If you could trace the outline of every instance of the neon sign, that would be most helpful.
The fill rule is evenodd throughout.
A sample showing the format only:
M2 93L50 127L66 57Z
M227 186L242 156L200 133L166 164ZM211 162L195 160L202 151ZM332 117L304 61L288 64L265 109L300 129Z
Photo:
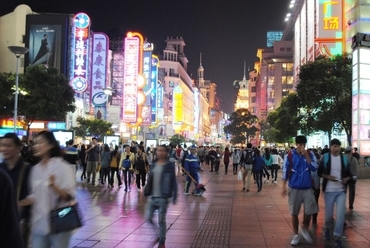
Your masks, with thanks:
M343 16L344 0L319 0L318 21L318 31L317 38L314 40L319 43L320 49L321 54L331 56L343 53L343 43L345 40L343 29Z
M106 34L102 33L94 33L92 39L92 48L91 79L91 95L91 101L95 108L96 112L95 117L98 119L106 119L105 113L106 113L105 109L106 107L107 97L104 93L103 89L106 87L107 75L107 62L108 54L109 46L108 48L109 40Z
M78 13L74 19L75 29L74 48L73 71L73 78L71 82L72 87L76 93L82 93L87 90L88 85L87 81L88 75L87 67L88 63L88 43L89 33L90 19L88 15L84 13Z
M178 129L181 128L182 124L183 114L182 109L183 105L182 100L183 102L183 92L180 86L176 86L174 89L173 94L173 121L174 129Z
M152 90L151 81L151 77L152 65L151 60L152 56L152 52L153 51L144 49L147 47L148 43L146 43L148 42L144 43L143 62L143 75L146 81L146 83L143 89L143 91L146 97L146 100L143 107L142 112L142 116L143 120L142 125L149 126L151 125L151 99L150 94Z
M151 81L152 90L151 93L151 109L152 115L151 113L152 119L151 117L152 124L155 124L157 119L157 87L158 75L159 59L157 56L153 55L152 56L152 62Z
M140 39L137 37L126 37L125 39L124 62L125 62L124 75L123 100L123 121L130 123L136 122L137 118L137 111L138 103L137 105L138 83L139 64L140 48Z

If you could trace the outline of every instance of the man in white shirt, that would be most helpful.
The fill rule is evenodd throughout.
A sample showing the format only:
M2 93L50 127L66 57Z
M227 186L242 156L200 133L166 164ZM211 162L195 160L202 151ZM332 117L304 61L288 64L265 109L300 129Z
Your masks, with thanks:
M341 241L345 219L346 205L346 186L351 177L349 162L346 156L340 154L341 142L337 139L330 140L330 153L323 154L318 170L318 175L323 178L322 189L324 193L325 209L325 230L324 235L326 240L330 240L330 229L333 224L333 218L334 204L336 209L336 218L333 236L336 236L335 247L339 248L343 247Z

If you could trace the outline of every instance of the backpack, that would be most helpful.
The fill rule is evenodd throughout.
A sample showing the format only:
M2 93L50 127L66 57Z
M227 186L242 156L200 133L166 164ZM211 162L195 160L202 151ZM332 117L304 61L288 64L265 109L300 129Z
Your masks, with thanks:
M243 152L244 159L243 163L244 161L244 164L249 164L247 165L253 164L254 159L253 156L253 150L249 148L247 150Z
M181 148L177 148L179 149L176 149L176 156L177 158L181 158L181 153L182 149Z
M132 166L131 165L130 159L124 159L123 162L123 168L128 169Z
M135 164L135 169L138 170L144 170L145 168L145 161L143 157L143 155L141 155L137 154Z
M329 157L330 153L325 153L323 156L323 161L324 167L326 170L326 166L329 160ZM341 160L344 164L344 167L347 168L348 164L348 160L346 156L342 154L340 154L341 158Z

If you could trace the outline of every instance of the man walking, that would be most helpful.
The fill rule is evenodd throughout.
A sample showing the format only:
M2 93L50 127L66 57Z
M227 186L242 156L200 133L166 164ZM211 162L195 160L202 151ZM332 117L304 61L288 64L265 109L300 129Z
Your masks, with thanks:
M306 137L300 135L295 138L297 148L290 151L284 159L282 181L283 181L282 190L282 195L285 196L288 192L288 198L290 213L292 217L292 223L294 235L290 245L298 245L300 241L298 234L299 221L298 216L302 203L304 206L304 221L303 226L301 229L301 234L308 243L314 243L308 232L308 227L310 222L311 216L319 210L312 190L311 171L317 171L317 160L313 153L305 149L307 141ZM286 188L287 180L288 182L289 189Z
M177 185L175 172L175 168L172 162L168 161L168 151L166 145L159 145L156 152L157 158L156 162L153 165L149 174L148 180L144 190L144 196L151 196L148 202L147 220L152 223L152 218L155 210L158 209L159 235L159 244L158 248L165 248L166 230L167 230L166 221L166 216L169 200L172 196L173 205L176 203L177 195Z
M17 202L24 199L29 195L28 179L31 166L25 163L21 157L20 152L22 145L19 139L16 134L12 133L7 133L1 140L0 146L4 156L5 161L0 164L0 170L4 171L8 174L12 181L13 186ZM23 239L25 246L27 246L28 242L29 233L30 207L21 207L19 212L21 219L21 228Z
M245 150L243 152L242 150L242 155L240 159L240 169L243 169L243 186L242 191L250 192L251 177L252 169L254 161L254 154L251 143L247 143L247 146ZM246 179L247 177L247 181Z
M325 228L324 235L326 240L330 240L330 232L329 230L333 224L333 218L334 204L336 209L336 217L334 231L334 235L336 239L335 243L335 247L340 248L342 247L341 239L344 225L346 208L346 185L352 177L348 160L346 156L340 154L340 150L341 142L337 139L330 140L330 153L325 154L321 160L318 170L318 175L323 178L322 189L324 193L325 209Z
M350 146L345 149L345 154L349 162L350 170L352 177L348 182L348 188L349 198L348 196L349 202L349 209L352 211L355 198L355 196L358 168L358 159L352 155L352 146L351 148Z
M87 183L90 183L90 178L92 173L92 180L91 182L94 187L95 184L96 172L98 164L101 160L100 153L100 149L98 145L97 144L97 140L94 136L94 138L92 138L92 143L90 147L86 150L87 172Z

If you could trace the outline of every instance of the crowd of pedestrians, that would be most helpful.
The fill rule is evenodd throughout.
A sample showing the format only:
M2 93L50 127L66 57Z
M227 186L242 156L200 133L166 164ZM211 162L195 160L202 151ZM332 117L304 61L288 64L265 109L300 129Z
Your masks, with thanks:
M3 191L0 202L9 202L5 208L0 208L7 213L7 228L0 224L0 247L25 247L30 244L34 247L67 247L73 231L53 233L50 228L50 213L53 209L75 203L76 174L79 167L81 172L77 177L84 183L92 186L114 188L116 176L118 188L124 186L124 191L130 193L132 185L136 184L137 191L143 190L144 195L149 197L146 210L148 222L153 224L153 212L158 209L159 239L159 248L165 248L166 232L166 214L170 197L175 205L177 197L177 176L185 176L184 196L202 196L205 189L201 183L200 174L207 169L216 177L220 171L220 165L224 165L224 174L227 175L232 164L232 176L242 181L242 192L249 192L254 188L260 193L266 184L277 185L281 177L282 196L288 195L288 201L292 222L293 232L292 245L299 245L301 236L309 243L313 243L308 225L317 223L318 201L321 189L324 195L325 209L325 222L324 237L329 240L333 234L336 247L341 247L341 240L345 218L347 185L349 190L349 209L353 209L356 185L358 160L351 147L345 148L345 154L341 154L339 140L333 139L327 147L320 151L316 149L306 149L306 136L296 136L296 146L281 153L275 148L264 148L254 147L249 143L244 147L236 148L213 146L160 145L144 148L143 144L134 142L130 145L113 146L109 144L99 144L97 139L93 137L90 144L74 145L71 139L62 148L51 132L43 131L36 136L30 146L25 149L17 136L11 133L5 135L1 140L0 147L4 161L0 165L1 184ZM298 216L303 203L304 209L303 224L300 228ZM332 216L336 209L335 222ZM194 190L189 189L194 182ZM335 231L329 233L333 225ZM12 239L18 235L19 239Z

